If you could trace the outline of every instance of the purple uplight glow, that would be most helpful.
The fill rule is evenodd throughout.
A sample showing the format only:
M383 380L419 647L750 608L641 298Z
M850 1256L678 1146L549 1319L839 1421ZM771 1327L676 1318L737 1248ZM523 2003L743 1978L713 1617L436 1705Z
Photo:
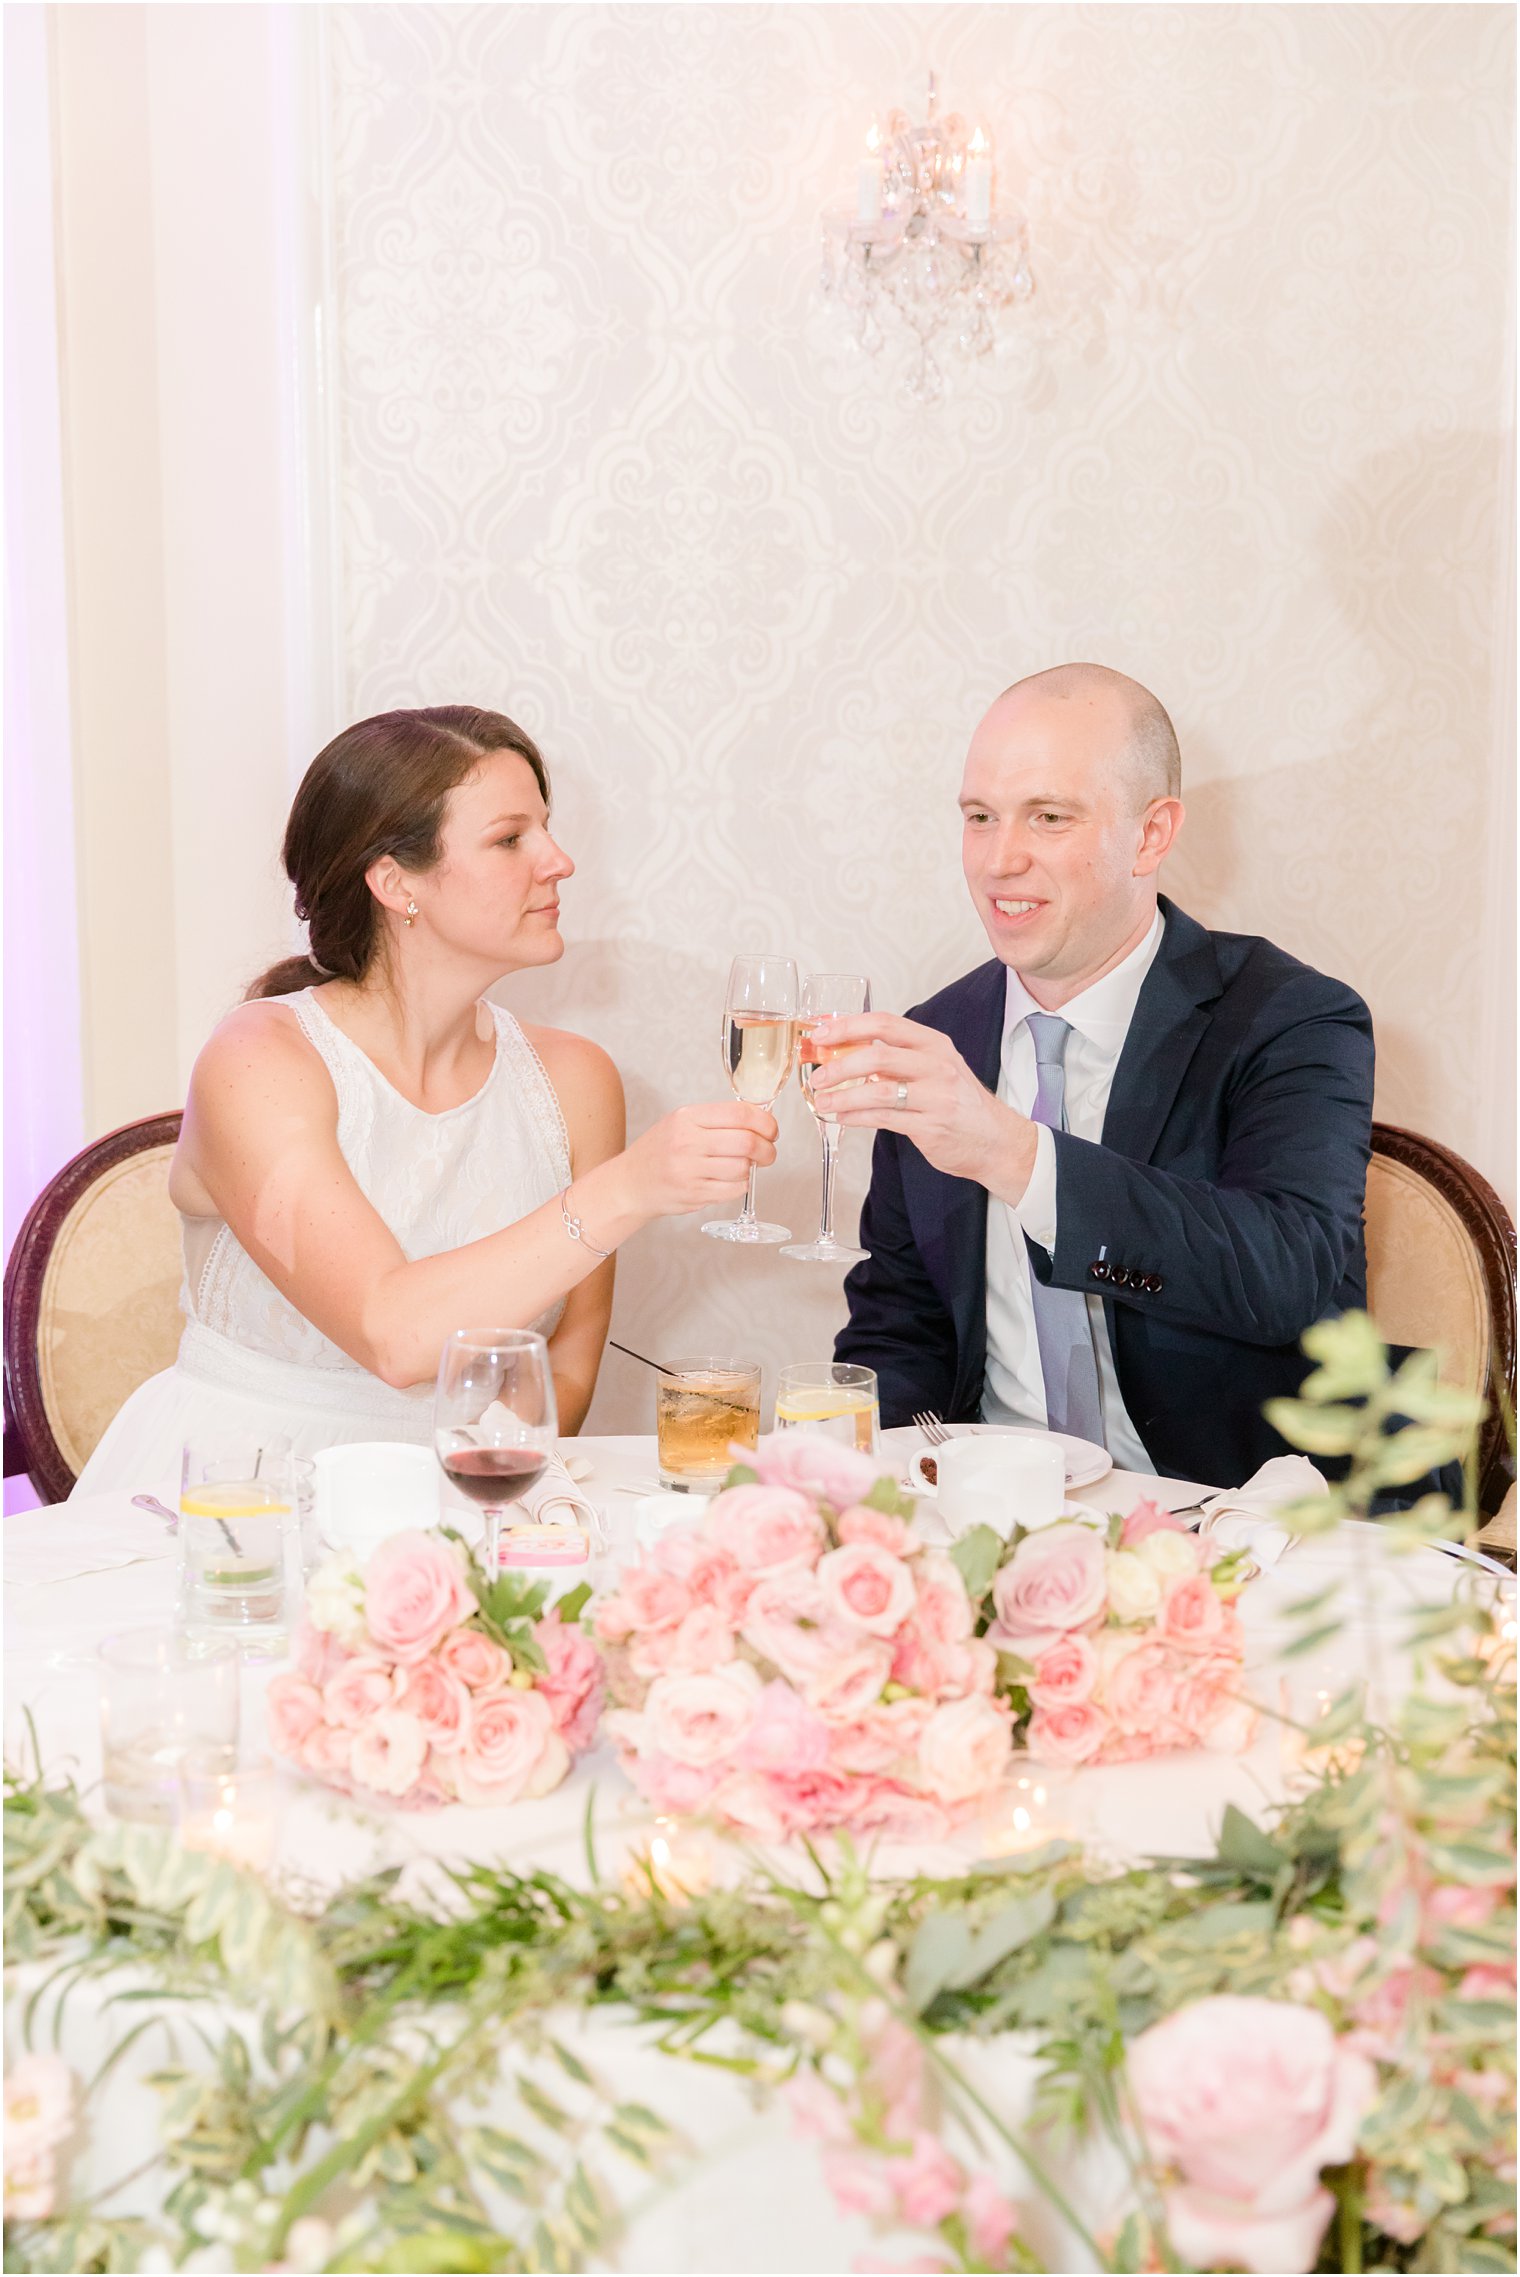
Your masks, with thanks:
M7 9L4 24L4 387L5 537L4 648L4 1236L6 1255L36 1194L85 1141L83 1094L63 507L46 10ZM6 1481L5 1510L35 1506L29 1480Z

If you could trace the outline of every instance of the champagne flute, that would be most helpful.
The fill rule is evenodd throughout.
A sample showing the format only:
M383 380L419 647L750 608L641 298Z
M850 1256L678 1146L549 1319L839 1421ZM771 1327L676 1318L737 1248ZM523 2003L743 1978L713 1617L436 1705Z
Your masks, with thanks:
M724 1068L737 1099L771 1109L790 1071L796 1035L797 973L794 961L769 954L736 955L730 967L723 1021ZM700 1230L712 1238L749 1243L775 1243L788 1241L790 1229L755 1217L755 1167L751 1165L743 1207L735 1218L706 1222Z
M820 1065L841 1055L844 1045L823 1050L813 1042L813 1030L825 1019L863 1013L870 1009L870 983L864 975L831 973L808 975L803 984L798 1023L798 1073L803 1095L818 1124L822 1143L822 1189L819 1233L813 1242L783 1247L783 1256L809 1261L854 1263L867 1256L864 1250L838 1241L833 1230L834 1189L840 1131L836 1115L816 1103L811 1084Z
M440 1358L434 1406L434 1446L445 1476L484 1511L486 1572L492 1581L498 1577L500 1529L503 1511L539 1479L552 1455L557 1435L557 1403L545 1337L531 1330L460 1330L449 1337Z

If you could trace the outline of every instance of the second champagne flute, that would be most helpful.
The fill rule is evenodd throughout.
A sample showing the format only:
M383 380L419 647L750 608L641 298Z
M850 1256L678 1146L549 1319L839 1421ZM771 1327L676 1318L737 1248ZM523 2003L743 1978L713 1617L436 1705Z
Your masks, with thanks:
M855 974L810 974L804 980L799 1011L798 1072L803 1094L818 1123L822 1145L822 1189L819 1233L813 1242L786 1246L782 1255L806 1261L855 1263L867 1255L863 1249L839 1242L833 1232L834 1187L840 1132L837 1117L818 1105L811 1086L819 1066L849 1047L840 1046L824 1052L813 1042L813 1030L825 1019L862 1013L870 1010L870 985L866 976Z
M542 1335L530 1330L458 1330L446 1342L440 1360L434 1408L434 1447L446 1478L484 1511L486 1572L494 1582L499 1572L499 1538L503 1511L539 1479L554 1449L557 1432L557 1403L547 1344Z
M790 1072L796 1032L797 972L793 960L765 954L735 956L730 969L723 1021L724 1068L737 1099L771 1109ZM755 1212L755 1168L751 1165L743 1207L735 1218L706 1222L700 1230L710 1237L738 1242L775 1243L789 1240L789 1228L757 1219Z

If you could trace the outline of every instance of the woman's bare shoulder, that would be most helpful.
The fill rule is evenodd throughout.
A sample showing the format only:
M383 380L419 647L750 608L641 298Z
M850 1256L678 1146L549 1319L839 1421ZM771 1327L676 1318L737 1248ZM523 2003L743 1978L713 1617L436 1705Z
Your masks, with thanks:
M622 1101L622 1081L615 1062L602 1047L576 1032L521 1023L523 1033L542 1061L558 1093L565 1085L584 1096L603 1101Z
M235 1105L245 1112L249 1105L278 1101L282 1107L336 1103L331 1079L321 1056L307 1036L291 1006L280 998L242 1003L222 1019L204 1045L191 1072L190 1094L191 1106Z

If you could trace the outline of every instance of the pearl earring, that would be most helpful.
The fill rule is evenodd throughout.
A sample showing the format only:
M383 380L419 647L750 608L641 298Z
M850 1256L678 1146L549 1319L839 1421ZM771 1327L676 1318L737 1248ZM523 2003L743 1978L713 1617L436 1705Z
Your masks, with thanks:
M410 927L419 913L418 906L414 899L409 899L403 921L404 926Z

